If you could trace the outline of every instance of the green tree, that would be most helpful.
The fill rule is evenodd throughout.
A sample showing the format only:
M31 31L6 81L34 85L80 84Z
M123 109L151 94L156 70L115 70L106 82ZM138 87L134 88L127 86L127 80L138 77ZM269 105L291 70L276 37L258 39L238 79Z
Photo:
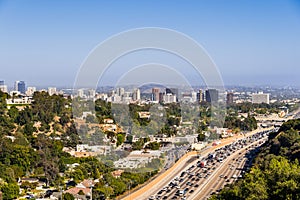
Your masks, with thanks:
M19 194L19 186L15 183L11 183L9 184L5 184L1 186L1 190L3 194L3 200L9 200L17 198Z
M205 134L201 133L199 134L198 134L197 138L198 142L206 140L205 139Z
M65 193L64 195L63 193L63 200L74 200L75 199L73 195L69 193Z

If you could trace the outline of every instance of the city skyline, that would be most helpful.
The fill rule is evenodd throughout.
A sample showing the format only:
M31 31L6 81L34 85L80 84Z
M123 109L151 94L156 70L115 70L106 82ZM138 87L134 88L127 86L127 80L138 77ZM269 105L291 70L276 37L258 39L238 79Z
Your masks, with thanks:
M149 2L107 2L75 2L69 1L59 2L44 2L0 1L0 31L1 53L0 57L1 77L9 86L16 80L25 80L29 85L46 86L72 86L74 82L79 69L84 60L97 45L111 36L130 29L145 27L159 27L171 29L181 32L195 39L207 52L218 67L224 81L225 85L287 85L296 86L300 84L297 77L299 61L300 6L297 1L270 1L262 2L258 1L246 2L223 1L182 3L178 1L166 2L153 1ZM179 68L188 69L188 65L177 58L172 62L173 57L164 53L150 52L140 52L120 61L108 75L109 79L104 85L112 85L123 75L118 72L121 66L132 65L139 62L134 60L146 61L151 60L165 62L169 65ZM197 83L202 78L197 76L191 71L187 70L186 75L190 80Z

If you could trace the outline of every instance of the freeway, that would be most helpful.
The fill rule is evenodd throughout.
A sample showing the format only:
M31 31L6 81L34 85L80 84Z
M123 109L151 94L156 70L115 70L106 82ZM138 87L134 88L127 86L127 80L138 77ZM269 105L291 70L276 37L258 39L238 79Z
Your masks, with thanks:
M210 153L210 156L205 155L200 159L208 162L204 167L200 167L200 160L196 160L188 166L180 173L165 185L155 194L151 195L149 199L185 199L202 199L203 196L202 192L206 192L204 195L210 194L216 186L221 187L223 182L228 183L232 181L231 179L228 179L226 174L224 181L215 179L223 176L219 173L227 168L229 163L232 164L236 161L231 160L234 159L236 160L235 156L242 154L244 149L249 148L254 144L258 143L262 143L261 139L266 140L267 131L263 131L261 132L238 140L226 145L225 147L218 147L218 149L213 151L214 153ZM240 176L240 170L246 162L246 160L238 158L236 162L237 167L233 165L229 167L230 173L236 173L231 175L230 177L234 175L234 177ZM214 158L210 157L214 154ZM200 197L197 195L202 195L202 197L198 198ZM196 198L193 197L196 195Z
M249 154L250 148L256 148L265 141L267 140L267 136L266 136L261 139L256 141L245 147L235 152L227 158L225 162L224 162L219 166L208 180L204 186L200 188L193 194L196 194L191 196L187 199L195 200L202 199L206 199L212 194L219 191L224 187L224 185L231 183L240 177L241 178L245 171L244 169L245 165L248 166L250 161L249 158L245 157L245 156L248 152Z
M198 153L194 151L190 152L189 152L183 156L170 168L163 173L158 176L153 180L138 190L128 194L123 198L121 199L128 200L143 200L148 199L155 194L156 194L167 185L177 176L183 171L188 168L194 165L195 165L195 158L197 157ZM223 147L230 144L235 142L236 140L241 139L245 137L245 135L240 135L237 136L221 140L221 144L217 146L210 146L202 151L200 152L202 156L205 156L214 151L218 148ZM269 128L265 129L259 129L254 131L247 134L246 135L250 136L259 132L269 130L271 129ZM212 173L210 170L208 173Z

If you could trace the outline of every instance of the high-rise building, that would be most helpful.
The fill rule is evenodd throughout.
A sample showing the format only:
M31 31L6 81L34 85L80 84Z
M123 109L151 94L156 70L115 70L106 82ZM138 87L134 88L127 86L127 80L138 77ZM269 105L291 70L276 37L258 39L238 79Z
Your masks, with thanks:
M202 90L200 89L198 93L197 94L197 101L199 102L203 102L204 98L204 94Z
M218 90L214 89L208 89L207 91L206 89L205 95L206 101L209 102L218 102L219 97Z
M78 89L77 91L77 95L81 98L84 97L84 90L82 89Z
M25 82L23 81L16 81L15 84L15 90L20 92L21 94L25 94L26 90Z
M163 102L166 103L175 103L176 101L176 95L174 95L170 93L166 94L164 94L163 97Z
M171 94L176 96L176 101L178 101L179 94L178 89L179 88L166 88L166 94Z
M197 93L193 91L191 94L191 96L192 102L196 102L197 100Z
M271 103L269 101L269 94L261 92L259 93L252 94L252 103L255 104L265 103L267 104Z
M48 92L51 97L53 95L56 94L57 90L56 92L56 87L48 87Z
M228 105L233 104L234 100L234 94L231 92L229 92L228 94L227 92L226 101Z
M88 97L90 98L94 98L96 95L96 91L93 89L89 89L88 92Z
M158 88L152 88L152 101L159 101L159 97L160 89Z
M123 96L125 92L125 89L123 88L119 88L115 89L118 90L116 92L118 96Z
M7 93L8 92L7 88L7 84L6 86L3 80L0 80L0 90L3 92Z
M26 94L28 96L32 96L36 90L36 87L27 87Z
M136 101L140 100L140 88L139 90L138 88L134 90L133 95L133 100Z
M15 81L14 88L15 91L18 91L18 85L19 81Z

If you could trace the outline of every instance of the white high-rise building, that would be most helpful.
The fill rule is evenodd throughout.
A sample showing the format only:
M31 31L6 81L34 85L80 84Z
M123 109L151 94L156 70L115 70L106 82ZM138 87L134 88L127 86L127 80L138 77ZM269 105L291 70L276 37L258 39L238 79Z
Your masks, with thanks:
M94 89L90 89L89 91L88 89L88 94L89 98L94 98L96 95L96 91Z
M163 98L164 103L174 103L178 100L176 100L176 95L170 94L172 93L167 93L169 94L165 94L164 93Z
M36 90L36 87L27 87L26 94L28 96L32 96Z
M77 91L77 95L81 98L84 97L84 90L82 89L78 89Z
M124 95L125 91L125 89L123 88L117 88L117 91L116 92L118 96L120 96Z
M265 103L268 104L270 103L269 98L269 94L261 92L253 94L252 95L252 103L255 104Z
M191 98L192 102L196 102L197 100L197 93L193 91L191 94Z
M134 90L133 95L133 100L136 101L140 100L141 96L140 98L140 88L139 90L138 88Z
M56 87L48 87L48 92L50 96L55 95L53 94L57 94L57 92Z

